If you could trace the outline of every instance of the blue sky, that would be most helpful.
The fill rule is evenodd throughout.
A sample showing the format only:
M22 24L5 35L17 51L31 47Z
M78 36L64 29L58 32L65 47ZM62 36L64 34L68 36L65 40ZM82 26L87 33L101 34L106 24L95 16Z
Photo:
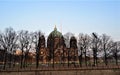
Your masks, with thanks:
M16 31L19 30L26 30L33 31L40 30L46 34L47 35L52 31L55 25L56 25L59 31L62 31L63 35L64 34L68 32L71 32L75 34L84 33L90 34L93 32L95 32L99 34L105 33L109 35L115 40L120 40L120 1L118 0L84 0L60 0L38 0L0 0L0 29L2 32L5 28L9 27L13 27Z

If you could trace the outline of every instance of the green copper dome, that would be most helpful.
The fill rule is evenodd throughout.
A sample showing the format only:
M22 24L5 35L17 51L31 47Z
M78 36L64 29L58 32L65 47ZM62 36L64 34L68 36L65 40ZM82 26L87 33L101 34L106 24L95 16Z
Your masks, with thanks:
M55 25L54 31L51 32L49 36L56 37L62 37L62 32L61 34L58 30L57 32L57 29Z

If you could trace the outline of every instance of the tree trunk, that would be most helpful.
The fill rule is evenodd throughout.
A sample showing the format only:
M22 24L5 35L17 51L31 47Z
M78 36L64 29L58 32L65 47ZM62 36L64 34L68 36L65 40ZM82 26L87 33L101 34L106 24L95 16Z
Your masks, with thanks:
M36 48L36 68L40 67L39 66L39 55L38 48Z
M13 55L13 68L15 67L15 63L16 59L15 61L15 55Z
M4 64L3 69L5 70L6 69L7 57L7 51L5 51L4 60Z
M70 61L69 53L69 49L68 52L68 68L69 66L69 59Z
M118 65L118 61L117 54L116 52L115 55L116 65Z
M82 57L83 53L82 55L83 51L82 53L83 49L81 46L80 50L81 48L81 55L79 57L79 63L81 68L82 66L82 60L83 62Z
M105 43L104 46L104 52L105 56L104 57L106 67L108 64L107 59L107 55L105 47Z
M27 67L27 63L28 53L25 53L24 62L23 68L24 66L24 68Z
M93 48L93 55L94 59L92 60L94 60L93 65L94 66L98 65L97 58L97 50L96 49L98 48Z
M75 54L76 52L74 47L74 67L76 67L76 58Z
M117 48L117 44L116 42L116 46L115 55L116 65L118 65L118 58L117 51L118 53Z
M95 55L95 48L93 48L93 56L94 60L93 58L94 63L93 61L93 66L95 66L95 58L96 60Z
M86 51L86 47L85 49L85 64L87 67L87 60Z
M21 64L20 68L23 68L23 48L22 50L21 60Z
M11 68L12 63L11 65L12 61L12 54L10 54L9 60L10 58L9 64L9 68Z
M79 62L81 68L82 66L82 53L79 57Z
M106 67L108 64L107 59L107 55L105 50L104 49L105 55L105 63Z

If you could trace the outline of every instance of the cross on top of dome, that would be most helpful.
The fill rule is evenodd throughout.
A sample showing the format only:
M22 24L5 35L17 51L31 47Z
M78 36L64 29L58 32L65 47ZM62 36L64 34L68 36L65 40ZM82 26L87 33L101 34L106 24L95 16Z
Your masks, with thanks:
M56 24L54 30L57 31Z

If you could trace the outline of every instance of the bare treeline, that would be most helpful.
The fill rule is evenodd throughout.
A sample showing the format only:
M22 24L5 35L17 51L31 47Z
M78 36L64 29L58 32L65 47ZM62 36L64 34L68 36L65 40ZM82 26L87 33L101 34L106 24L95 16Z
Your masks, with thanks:
M39 46L38 48L39 41L39 37L43 35L44 34L40 31L30 32L26 30L15 31L14 29L10 27L11 28L6 28L4 32L0 32L0 50L2 54L0 56L1 56L0 60L1 64L3 61L4 66L3 67L4 70L7 66L10 68L15 66L15 60L20 60L20 68L27 67L27 65L25 64L29 63L25 60L28 58L28 54L31 50L31 52L36 52L36 68L38 67L39 63ZM105 34L99 35L96 33L91 33L91 35L81 33L77 36L76 37L78 50L79 62L80 66L84 65L87 66L91 65L94 66L98 65L99 59L101 58L105 65L108 65L110 61L111 58L113 60L110 62L114 61L117 66L119 61L120 63L120 41L115 41L109 36ZM74 34L69 32L64 35L64 37L65 43L68 48L70 47L70 38L75 35ZM12 55L14 54L16 50L20 49L22 53L20 57L19 58L21 59L17 59ZM93 57L93 63L91 63L89 62L92 61L87 59L89 58L90 59ZM3 54L2 52L3 50Z
M114 62L117 66L119 61L120 63L120 41L114 41L111 37L106 34L99 35L96 33L91 33L91 35L80 33L79 34L76 38L77 40L78 51L79 59L79 63L81 67L83 63L86 66L92 65L93 66L97 66L100 61L104 63L107 67L108 63L110 63ZM69 47L70 43L69 45L70 37L73 36L74 36L74 34L69 32L64 35L66 46ZM90 59L93 58L93 63L90 63L92 62L88 59Z
M11 56L16 52L17 49L21 50L22 53L20 59L21 60L20 64L21 62L20 66L21 68L27 66L24 64L27 64L27 61L26 60L28 56L29 51L31 50L35 50L39 49L37 47L39 39L39 38L42 34L41 31L31 32L30 32L26 30L21 30L16 32L13 28L9 27L11 28L6 28L4 32L0 32L0 47L1 51L4 51L3 56L4 57L0 59L3 60L0 62L4 62L4 70L6 67L6 65L9 65L9 67L13 66L13 68L15 63L14 61L15 61L15 58ZM8 61L9 63L7 63ZM13 63L13 64L10 63Z

